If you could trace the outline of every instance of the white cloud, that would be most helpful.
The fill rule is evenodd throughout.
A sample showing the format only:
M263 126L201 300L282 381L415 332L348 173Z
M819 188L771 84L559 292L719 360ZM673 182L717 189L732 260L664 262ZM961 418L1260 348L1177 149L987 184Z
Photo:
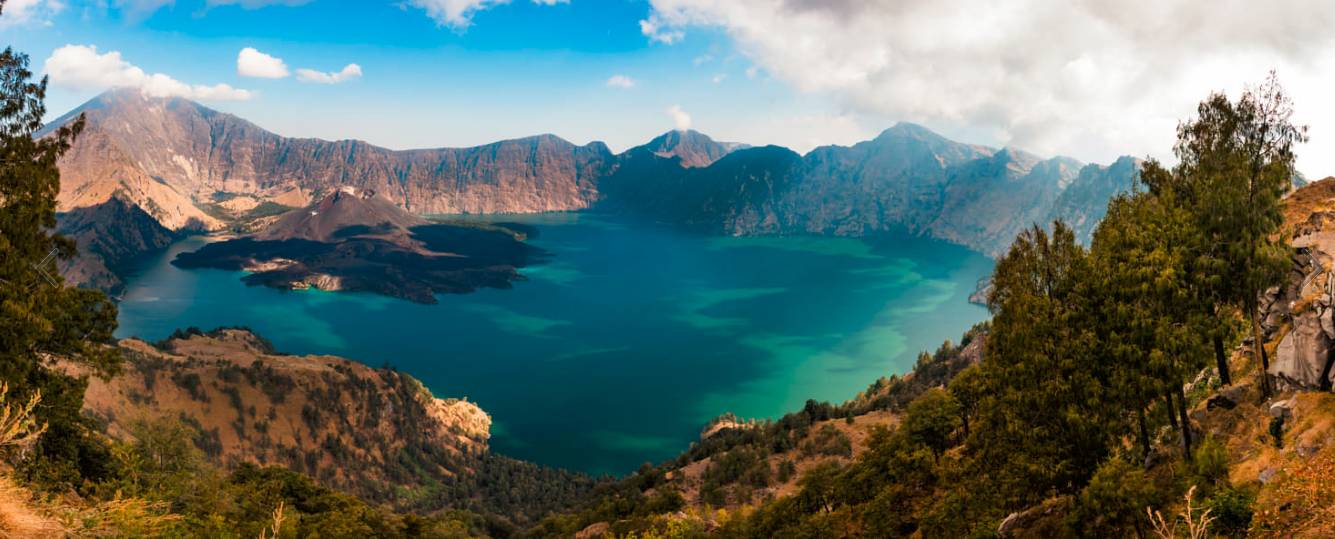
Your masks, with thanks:
M32 24L51 25L51 18L61 12L66 7L64 2L60 0L10 0L4 4L3 12L0 12L0 28L7 28Z
M507 4L511 0L408 0L408 4L424 10L429 17L433 19L440 25L449 27L456 31L462 32L471 25L472 18L477 12L497 6ZM570 0L531 0L534 4L550 6L566 3Z
M296 73L298 80L304 82L324 84L336 84L362 77L362 70L358 64L353 63L347 65L341 70L337 72L323 72L311 69L303 68L297 69Z
M714 75L711 80L715 84L719 84L723 82L727 77L727 73L719 73Z
M675 24L662 20L657 13L653 13L650 17L639 22L642 33L653 41L664 43L670 45L675 44L685 37L684 31L680 29L681 24Z
M237 74L244 77L268 78L273 79L283 78L289 76L289 70L285 63L279 58L264 53L250 47L245 47L239 53L237 59Z
M1312 124L1312 143L1299 151L1309 175L1321 177L1335 172L1335 154L1319 155L1316 149L1335 143L1335 102L1327 95L1335 80L1335 2L1324 0L1222 0L1206 3L1183 0L1010 0L943 0L935 2L832 0L651 0L651 13L639 24L649 40L673 44L694 29L722 30L765 75L788 83L800 92L833 97L835 106L867 118L917 121L947 132L986 132L995 144L1012 144L1047 154L1068 153L1086 160L1107 161L1122 153L1164 156L1170 152L1176 122L1194 112L1196 103L1213 90L1236 91L1274 67L1295 98L1299 120Z
M675 130L684 131L690 129L692 122L691 116L684 111L680 105L674 104L666 109L666 114L672 119Z
M619 75L614 75L608 78L605 84L609 87L625 89L630 89L636 86L636 81L627 76L618 74Z
M209 101L245 100L252 98L256 94L247 90L234 88L226 84L206 85L191 85L160 73L150 74L122 59L120 53L114 50L100 55L95 46L70 44L56 49L44 64L43 72L48 75L53 84L81 90L98 90L120 87L138 88L147 95L155 97L181 97Z

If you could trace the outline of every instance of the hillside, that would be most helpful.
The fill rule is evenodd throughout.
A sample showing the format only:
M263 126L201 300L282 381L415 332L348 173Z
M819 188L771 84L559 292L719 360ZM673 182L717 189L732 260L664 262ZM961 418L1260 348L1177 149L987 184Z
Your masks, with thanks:
M376 369L348 359L331 356L292 356L275 351L266 340L244 329L221 329L209 332L185 330L158 344L127 338L118 344L127 361L122 374L108 380L90 378L83 409L115 438L130 439L143 422L164 419L181 422L194 433L193 443L214 464L229 470L246 463L262 466L279 466L309 475L323 485L399 509L429 512L448 507L504 516L520 524L579 498L594 485L590 478L491 455L487 444L492 420L486 412L466 399L437 398L417 380L391 369ZM67 373L85 374L81 369L66 364Z
M106 425L109 435L124 436L131 432L130 423L155 416L178 418L200 431L199 445L211 459L229 467L245 462L282 465L311 475L330 485L382 500L394 493L384 489L390 482L407 489L422 488L427 482L470 472L472 458L486 451L491 419L481 408L465 400L434 398L418 381L394 371L374 369L350 360L327 356L293 356L278 354L266 341L245 330L234 329L203 333L184 333L157 345L130 338L119 343L128 361L124 374L106 381L93 378L85 395L84 410ZM422 463L425 474L419 478L396 470L403 455Z
M611 154L601 142L579 147L548 134L475 147L394 151L357 141L329 141L280 137L244 120L180 98L149 98L134 90L110 90L53 122L48 130L81 113L87 115L87 129L61 161L62 187L59 200L62 210L99 202L118 188L132 191L134 200L174 230L195 221L208 228L220 226L217 220L200 212L194 205L219 193L250 195L280 203L294 191L330 191L343 186L379 192L413 213L480 213L570 210L587 207L596 197L595 181L610 161Z
M618 171L601 183L605 206L712 233L735 235L800 234L859 236L900 232L946 240L992 256L999 255L1022 228L1059 218L1068 219L1087 242L1110 196L1129 189L1139 169L1136 161L1126 157L1109 167L1086 165L1062 156L1045 160L1014 149L995 150L951 141L917 125L900 123L872 140L848 147L826 146L803 155L775 146L735 150L707 167L684 169L663 163L647 149L638 148L621 155Z
M57 232L75 241L79 252L74 258L61 261L59 269L66 281L77 286L96 288L113 295L120 293L124 286L122 275L125 265L141 254L165 248L179 235L169 230L135 204L119 196L114 196L99 204L77 208L58 216Z
M657 137L641 147L659 157L670 159L676 157L680 162L681 166L690 168L707 167L732 151L747 148L745 144L722 142L718 142L704 134L694 130L673 130Z
M1070 219L1087 239L1108 197L1127 188L1138 170L1128 158L1106 168L1061 157L1043 159L1012 149L999 150L951 141L918 125L898 124L874 139L848 147L824 146L801 156L783 148L721 143L695 131L672 131L616 156L598 141L581 147L549 134L472 147L393 151L356 140L330 141L281 137L242 119L186 100L149 98L133 90L114 90L101 95L44 127L46 133L79 114L87 115L87 129L59 163L62 173L61 210L100 203L120 191L169 229L198 228L215 230L253 219L254 208L302 207L345 186L374 193L414 214L568 211L600 206L719 234L825 234L859 236L899 231L947 240L996 256L1020 229L1058 217Z

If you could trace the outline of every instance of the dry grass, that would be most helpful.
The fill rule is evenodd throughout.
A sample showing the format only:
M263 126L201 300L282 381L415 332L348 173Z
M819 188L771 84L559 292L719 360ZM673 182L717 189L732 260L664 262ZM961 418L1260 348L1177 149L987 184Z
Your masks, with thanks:
M33 507L31 503L32 495L25 489L16 485L7 477L0 477L0 538L45 538L63 537L67 535L67 529L57 520Z
M1260 537L1335 537L1335 450L1328 448L1311 457L1291 459L1275 481L1265 487L1257 501L1258 510L1253 524L1252 535Z
M1284 229L1289 230L1295 230L1308 220L1309 216L1315 213L1335 209L1335 177L1329 177L1310 184L1292 193L1285 199L1284 210Z

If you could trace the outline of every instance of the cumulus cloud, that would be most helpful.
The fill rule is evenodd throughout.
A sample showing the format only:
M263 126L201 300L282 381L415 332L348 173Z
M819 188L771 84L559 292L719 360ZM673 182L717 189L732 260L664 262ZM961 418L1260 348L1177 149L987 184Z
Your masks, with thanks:
M341 70L337 72L323 72L311 69L304 68L296 69L297 79L303 82L325 84L336 84L362 77L362 70L358 64L353 63L347 65Z
M679 131L684 131L691 128L692 121L691 116L682 109L680 105L674 104L666 109L666 114L672 119L675 129Z
M32 24L45 25L50 25L52 17L64 10L65 4L60 0L9 0L4 6L3 12L0 12L0 28L5 28Z
M449 27L456 31L462 32L471 25L472 18L477 12L497 6L507 4L511 0L409 0L408 5L424 10L429 17L433 19L440 25ZM534 4L550 6L566 3L570 0L531 0Z
M618 74L619 75L614 75L608 78L605 84L609 87L624 89L630 89L636 86L636 81L627 76Z
M256 94L247 90L234 88L227 84L205 85L193 85L182 82L162 73L149 74L123 59L117 50L99 54L95 45L66 45L55 50L45 61L43 71L50 79L53 84L80 90L97 90L122 87L139 89L147 95L155 97L181 97L209 101L245 100L252 98Z
M287 77L289 73L288 67L281 59L264 53L250 47L245 47L239 53L237 59L237 72L239 76L248 77L277 79Z
M1013 144L1046 153L1070 153L1083 159L1106 161L1120 154L1168 154L1177 121L1193 113L1195 104L1212 90L1238 91L1244 83L1258 81L1274 67L1297 101L1299 119L1312 124L1313 140L1303 159L1325 159L1321 176L1335 172L1335 157L1316 157L1319 139L1335 142L1335 106L1324 94L1335 82L1335 4L1322 0L1225 0L1203 3L1187 0L1012 0L946 0L927 2L832 0L651 0L651 11L639 26L652 42L677 43L697 28L726 32L739 50L770 77L783 81L800 91L832 96L839 107L869 117L920 122L948 131L986 133L998 144Z

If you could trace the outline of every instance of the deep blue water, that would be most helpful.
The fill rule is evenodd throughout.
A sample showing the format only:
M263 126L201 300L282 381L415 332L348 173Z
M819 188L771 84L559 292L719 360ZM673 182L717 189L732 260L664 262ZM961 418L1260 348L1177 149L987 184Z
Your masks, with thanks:
M508 456L595 473L627 473L644 461L662 461L684 450L710 418L729 411L744 417L774 417L799 409L807 398L839 402L852 397L878 377L908 371L920 350L932 350L987 316L985 310L966 301L976 282L991 270L991 260L962 248L929 240L897 238L861 239L801 237L761 238L706 237L600 215L564 213L492 218L538 225L540 236L531 241L555 254L549 263L522 271L529 278L511 289L442 296L438 305L423 305L365 293L291 292L243 285L238 272L178 269L168 262L180 251L197 249L205 240L189 239L144 262L131 278L121 306L119 335L159 339L180 327L250 326L285 352L341 355L378 367L387 363L422 380L439 397L468 397L493 415L493 449Z

